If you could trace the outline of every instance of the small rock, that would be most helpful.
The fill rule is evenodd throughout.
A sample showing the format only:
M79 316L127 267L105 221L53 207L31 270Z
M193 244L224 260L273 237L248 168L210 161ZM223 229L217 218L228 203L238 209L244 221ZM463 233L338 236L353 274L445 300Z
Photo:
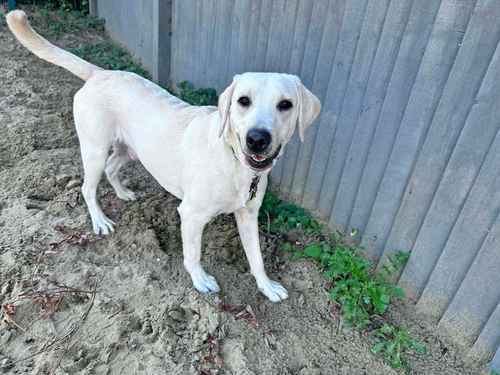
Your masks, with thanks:
M321 373L319 369L313 368L303 368L299 373L299 375L321 375Z
M67 174L60 174L55 177L57 184L62 185L66 184L66 183L72 179L72 176Z
M264 338L266 346L272 350L274 350L276 349L277 341L273 334L270 333L270 334L265 335Z
M12 286L10 281L7 281L2 287L0 293L1 296L7 296L10 292L12 290Z
M7 370L12 368L14 364L13 363L9 358L6 358L0 361L0 369Z
M285 236L287 241L294 243L298 242L301 238L301 233L300 231L295 229L288 232Z
M29 344L33 343L35 341L33 337L29 336L28 336L24 339L24 343Z
M11 330L4 330L2 334L0 334L0 347L6 347L7 343L8 343L12 336L12 334Z
M66 185L66 190L70 190L81 185L81 179L77 178L78 179L73 179L69 180L69 181Z
M182 322L186 320L186 315L184 310L182 309L173 309L169 312L169 316L174 320L180 322Z

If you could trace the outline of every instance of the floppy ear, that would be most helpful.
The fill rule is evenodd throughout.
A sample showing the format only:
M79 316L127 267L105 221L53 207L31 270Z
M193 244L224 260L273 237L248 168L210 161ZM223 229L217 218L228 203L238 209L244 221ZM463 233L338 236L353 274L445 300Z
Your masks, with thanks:
M236 80L234 78L230 86L225 89L219 97L218 102L218 110L220 115L221 125L219 131L219 136L220 138L223 134L228 122L230 121L230 113L231 103L235 85Z
M320 100L303 85L300 79L296 77L297 90L298 102L298 114L297 121L299 133L300 138L301 142L304 142L305 131L314 121L318 116L321 110L321 105Z

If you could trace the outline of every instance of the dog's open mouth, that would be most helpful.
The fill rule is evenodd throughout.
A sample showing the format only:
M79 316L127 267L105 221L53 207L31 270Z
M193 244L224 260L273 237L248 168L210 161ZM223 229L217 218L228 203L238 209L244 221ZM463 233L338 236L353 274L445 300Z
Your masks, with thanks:
M281 145L280 145L275 152L271 155L267 157L262 155L254 154L245 154L245 157L248 164L249 164L251 168L261 171L271 166L274 160L279 154L281 149Z

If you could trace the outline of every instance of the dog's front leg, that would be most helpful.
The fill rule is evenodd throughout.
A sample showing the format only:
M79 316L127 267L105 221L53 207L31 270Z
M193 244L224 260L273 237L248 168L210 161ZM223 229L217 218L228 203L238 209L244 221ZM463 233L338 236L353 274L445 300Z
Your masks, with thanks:
M234 212L241 240L249 263L252 275L255 277L259 290L273 302L279 302L287 298L288 294L285 288L279 283L269 279L265 271L260 245L258 229L258 208L242 208Z
M202 210L197 210L193 209L183 201L178 209L181 219L181 230L183 247L184 265L187 271L190 275L194 286L199 292L204 293L218 292L220 289L215 278L205 272L200 263L201 257L202 235L204 227L211 218L201 214Z

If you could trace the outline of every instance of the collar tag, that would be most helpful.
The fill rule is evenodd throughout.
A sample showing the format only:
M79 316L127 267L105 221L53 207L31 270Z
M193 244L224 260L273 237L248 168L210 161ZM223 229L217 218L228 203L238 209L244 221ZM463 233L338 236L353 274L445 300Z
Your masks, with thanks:
M251 200L255 197L258 190L258 185L260 180L260 176L258 175L256 175L252 180L250 185L249 192L249 200Z

